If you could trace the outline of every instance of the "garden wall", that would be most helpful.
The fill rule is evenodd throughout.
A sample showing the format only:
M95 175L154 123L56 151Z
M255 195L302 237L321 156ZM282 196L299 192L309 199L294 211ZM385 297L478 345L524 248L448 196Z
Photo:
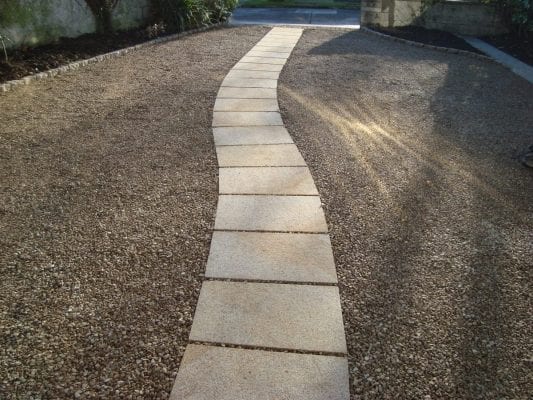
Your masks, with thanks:
M0 0L0 33L9 39L6 43L7 47L33 46L52 42L61 37L75 37L88 33L95 33L96 25L93 15L84 0ZM113 24L116 29L128 29L144 25L147 21L149 16L149 0L120 0L113 14Z
M505 32L505 29L493 6L474 1L444 1L424 7L424 2L420 0L362 0L361 9L361 21L362 25L372 26L393 27L409 25L417 25L432 29L439 29L463 35L479 36L497 34Z

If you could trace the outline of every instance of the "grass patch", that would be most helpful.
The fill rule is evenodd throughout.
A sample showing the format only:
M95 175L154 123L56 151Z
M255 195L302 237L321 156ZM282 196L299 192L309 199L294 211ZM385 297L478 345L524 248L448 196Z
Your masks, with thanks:
M252 8L267 7L286 8L290 7L299 8L328 8L351 9L358 9L360 6L360 0L240 0L238 7L248 7Z

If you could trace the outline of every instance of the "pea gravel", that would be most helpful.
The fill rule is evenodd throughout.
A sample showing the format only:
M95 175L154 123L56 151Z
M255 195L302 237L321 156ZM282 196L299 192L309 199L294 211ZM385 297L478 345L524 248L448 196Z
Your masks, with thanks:
M533 86L495 63L400 44L356 32L310 29L305 32L280 77L280 101L284 122L312 171L324 204L336 259L349 352L352 399L529 399L533 391L533 359L531 297L533 257L533 171L521 165L518 158L533 142Z
M268 29L243 27L206 32L148 48L34 84L0 96L0 333L0 399L167 399L187 341L207 256L217 197L217 167L211 131L212 110L219 85L229 69L260 39Z

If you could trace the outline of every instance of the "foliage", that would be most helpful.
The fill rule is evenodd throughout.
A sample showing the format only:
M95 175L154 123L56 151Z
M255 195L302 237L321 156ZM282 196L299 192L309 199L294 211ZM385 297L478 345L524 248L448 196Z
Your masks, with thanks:
M5 60L6 63L10 62L9 61L8 55L6 47L6 41L10 41L10 40L7 36L0 33L0 42L2 46L3 51Z
M112 12L115 7L118 4L119 0L85 0L87 5L93 14L96 20L97 24L97 28L99 32L104 34L108 34L113 32L112 16Z
M484 0L485 3L492 4L497 8L503 18L504 23L509 27L511 31L521 37L527 37L531 38L533 35L533 4L532 0Z
M151 0L152 16L154 23L165 26L171 31L180 31L226 20L238 3L238 0Z

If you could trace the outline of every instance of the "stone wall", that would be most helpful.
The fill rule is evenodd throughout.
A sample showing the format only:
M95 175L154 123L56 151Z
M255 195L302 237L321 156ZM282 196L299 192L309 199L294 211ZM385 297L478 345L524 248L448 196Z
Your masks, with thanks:
M425 8L422 0L362 0L361 9L361 24L367 26L395 27L409 25L417 25L432 29L439 29L463 35L481 36L505 32L505 28L501 22L494 8L476 1L444 1Z
M86 5L84 0L0 0L0 33L10 40L5 42L8 47L33 46L52 42L61 37L76 37L83 34L96 32L96 25L93 15ZM128 29L144 25L147 21L148 15L148 0L120 0L113 14L113 23L116 29Z

